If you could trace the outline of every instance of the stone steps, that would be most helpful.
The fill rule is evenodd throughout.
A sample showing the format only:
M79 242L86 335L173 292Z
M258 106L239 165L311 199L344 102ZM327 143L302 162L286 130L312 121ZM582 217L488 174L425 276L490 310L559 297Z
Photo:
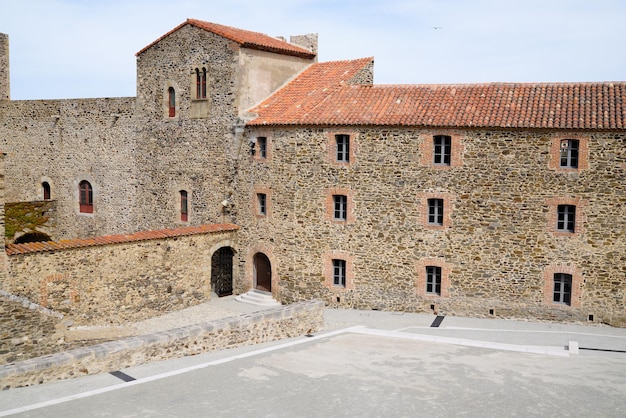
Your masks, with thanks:
M271 293L261 291L253 289L246 293L236 296L234 300L241 302L261 306L280 306L281 304L272 297Z

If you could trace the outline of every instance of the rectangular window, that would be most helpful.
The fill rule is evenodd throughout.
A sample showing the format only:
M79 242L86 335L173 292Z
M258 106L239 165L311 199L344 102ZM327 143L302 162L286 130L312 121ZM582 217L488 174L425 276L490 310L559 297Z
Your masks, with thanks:
M440 295L441 293L441 267L435 266L426 266L426 293Z
M182 190L180 192L180 220L184 222L188 222L188 194L186 191Z
M443 199L433 198L428 200L428 224L433 225L443 225L444 207L444 203Z
M257 145L259 154L259 158L263 159L267 158L267 138L265 137L258 137L257 140Z
M576 210L576 206L572 205L558 205L557 212L557 230L564 232L575 232L575 224Z
M350 151L350 139L349 135L341 134L339 135L335 135L336 145L336 161L341 162L348 163L350 159L349 157Z
M347 196L343 195L333 195L333 202L334 208L333 215L333 219L336 220L347 221Z
M205 99L207 91L206 86L206 72L207 72L206 68L201 68L203 69L196 68L196 99Z
M332 259L333 271L333 285L337 286L346 287L346 261L339 259Z
M264 193L258 193L257 195L258 209L258 214L262 216L266 216L267 214L267 195Z
M433 163L436 165L451 165L451 137L447 135L438 135L433 137Z
M554 277L554 281L553 302L558 303L569 305L571 304L571 297L572 275L564 273L555 273L553 277Z
M566 139L561 141L560 154L560 167L567 168L578 168L579 152L579 140L571 139Z

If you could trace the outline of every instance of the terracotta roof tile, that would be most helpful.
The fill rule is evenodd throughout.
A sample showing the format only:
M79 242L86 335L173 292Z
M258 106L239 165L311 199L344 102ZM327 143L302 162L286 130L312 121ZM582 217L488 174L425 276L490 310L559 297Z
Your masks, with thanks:
M180 29L186 25L191 25L227 38L237 43L243 47L299 57L308 58L313 58L317 55L313 52L304 48L265 34L260 33L204 21L193 19L187 19L187 21L178 26L139 51L135 55L139 55L166 37Z
M348 85L339 75L346 69L362 65L364 60L314 64L290 83L251 111L258 115L249 125L371 125L459 127L540 128L613 130L626 130L626 82L536 83L506 83L431 85Z
M36 242L20 244L8 244L6 247L6 254L13 255L29 253L88 247L122 243L134 242L172 237L195 235L221 232L234 231L240 228L233 224L204 224L206 225L193 226L170 229L140 231L132 234L103 236L91 238L41 242Z

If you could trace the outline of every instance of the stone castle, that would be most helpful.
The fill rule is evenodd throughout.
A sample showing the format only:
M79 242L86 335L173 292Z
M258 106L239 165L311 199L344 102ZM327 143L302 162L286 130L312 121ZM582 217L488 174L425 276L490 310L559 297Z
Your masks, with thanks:
M198 303L212 295L241 294L254 289L265 291L283 303L319 298L329 306L463 315L599 322L623 325L626 315L626 82L456 84L452 85L375 85L373 58L317 63L317 35L304 35L283 39L190 18L137 53L137 97L57 100L10 101L8 36L0 34L0 151L4 152L2 197L5 204L6 238L0 289L75 316L79 322L119 322Z

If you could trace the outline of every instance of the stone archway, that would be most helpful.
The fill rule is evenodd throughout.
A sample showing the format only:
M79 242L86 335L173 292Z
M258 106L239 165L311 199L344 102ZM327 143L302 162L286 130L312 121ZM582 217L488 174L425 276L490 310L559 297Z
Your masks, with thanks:
M223 247L215 251L212 257L211 264L211 290L216 293L219 297L232 295L233 291L233 266L234 250L229 247Z
M271 264L269 258L265 254L261 253L256 253L253 258L254 278L254 286L256 290L271 292L271 278L272 280Z

